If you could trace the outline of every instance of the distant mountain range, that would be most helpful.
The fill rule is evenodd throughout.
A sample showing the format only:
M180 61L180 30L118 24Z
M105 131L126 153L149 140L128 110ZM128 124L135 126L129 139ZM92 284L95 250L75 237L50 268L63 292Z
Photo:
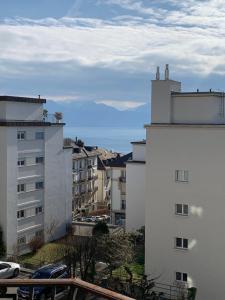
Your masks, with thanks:
M139 107L135 109L120 111L112 107L102 104L97 104L94 102L89 101L77 102L63 102L47 101L45 107L50 113L59 112L63 112L63 120L67 126L72 127L72 126L77 127L129 127L136 128L141 127L145 124L150 122L150 108L147 104Z

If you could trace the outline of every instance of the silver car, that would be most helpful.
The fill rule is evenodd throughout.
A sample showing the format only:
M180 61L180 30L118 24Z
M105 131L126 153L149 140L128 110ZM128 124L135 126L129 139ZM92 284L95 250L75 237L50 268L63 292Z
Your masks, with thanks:
M20 265L16 263L12 262L6 262L0 261L0 278L5 279L13 277L17 277L19 275L20 269Z

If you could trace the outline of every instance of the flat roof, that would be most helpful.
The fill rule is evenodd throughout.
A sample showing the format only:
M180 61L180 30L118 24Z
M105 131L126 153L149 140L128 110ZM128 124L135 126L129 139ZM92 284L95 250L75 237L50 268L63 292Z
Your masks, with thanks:
M40 98L23 97L17 96L11 96L4 95L0 96L0 101L14 102L18 102L33 103L46 103L46 99Z
M194 92L171 92L171 95L176 96L201 96L205 95L210 96L208 95L217 96L225 96L225 93L223 92L210 91L206 91L198 92L200 91L196 92L198 91Z
M37 127L44 126L53 126L51 125L63 126L66 124L64 123L54 123L42 121L10 121L0 120L0 126L9 127L20 127L39 126Z
M146 140L142 140L140 141L136 141L130 143L132 144L146 144Z

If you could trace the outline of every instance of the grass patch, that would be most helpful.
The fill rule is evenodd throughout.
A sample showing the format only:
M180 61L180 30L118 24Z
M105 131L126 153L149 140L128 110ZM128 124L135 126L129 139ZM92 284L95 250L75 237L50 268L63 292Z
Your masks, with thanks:
M133 275L133 279L136 280L141 279L144 274L144 265L136 263L132 263L127 265L125 265L129 268ZM116 269L112 272L113 277L116 277L124 279L129 279L130 277L126 270L125 271L125 266L122 266Z
M63 258L63 251L59 251L62 249L63 245L58 243L50 243L46 244L35 253L33 254L31 253L21 256L19 260L21 264L22 264L26 267L36 268L41 266L45 264L53 263Z

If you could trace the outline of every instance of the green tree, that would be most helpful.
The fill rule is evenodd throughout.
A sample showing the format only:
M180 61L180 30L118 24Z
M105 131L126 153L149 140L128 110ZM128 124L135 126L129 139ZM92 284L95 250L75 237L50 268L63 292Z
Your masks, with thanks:
M102 221L98 221L100 222L97 222L93 228L92 233L93 236L100 236L105 234L109 234L109 229L107 224L105 223L107 222Z

